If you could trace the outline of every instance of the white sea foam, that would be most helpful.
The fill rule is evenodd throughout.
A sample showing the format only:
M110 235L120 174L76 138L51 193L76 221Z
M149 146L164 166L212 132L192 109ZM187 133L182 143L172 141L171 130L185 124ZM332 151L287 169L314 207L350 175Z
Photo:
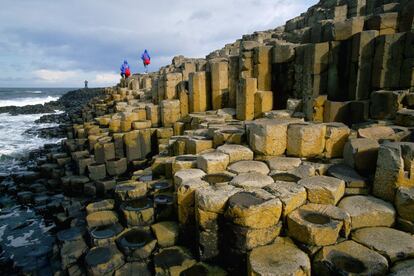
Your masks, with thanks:
M20 247L29 245L37 243L36 241L31 239L35 231L34 230L30 230L26 233L22 233L24 234L21 236L16 237L12 236L8 236L7 239L10 243L6 245L8 246L13 247Z
M43 128L56 126L56 124L37 124L33 122L46 114L22 115L13 116L6 114L0 114L0 159L4 155L12 157L17 157L21 155L26 154L31 150L38 149L46 143L54 143L59 141L61 139L46 139L23 133L32 128Z
M28 105L43 104L51 101L55 101L59 99L59 97L48 96L46 97L33 97L8 99L6 100L0 100L0 107L5 106L23 106Z

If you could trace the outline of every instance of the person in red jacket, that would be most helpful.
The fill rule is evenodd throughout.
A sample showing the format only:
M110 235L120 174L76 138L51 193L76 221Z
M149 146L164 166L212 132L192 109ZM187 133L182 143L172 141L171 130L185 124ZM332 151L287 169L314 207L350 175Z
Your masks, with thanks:
M145 49L144 53L141 56L141 58L143 62L145 68L145 72L148 73L148 65L150 64L151 60L151 58L147 50Z
M125 61L124 59L124 63L121 65L120 69L122 78L127 78L129 77L131 73L130 71L130 67L126 59Z

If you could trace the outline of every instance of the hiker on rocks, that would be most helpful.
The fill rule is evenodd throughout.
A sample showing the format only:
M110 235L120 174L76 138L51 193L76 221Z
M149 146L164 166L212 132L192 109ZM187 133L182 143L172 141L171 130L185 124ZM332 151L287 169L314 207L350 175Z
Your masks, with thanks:
M147 50L145 49L144 53L141 56L141 58L143 62L145 68L145 72L148 73L148 68L147 68L150 63L151 59L151 58Z
M128 60L124 60L124 61L120 68L122 78L124 78L124 79L129 77L131 73L130 72L130 67L127 61Z

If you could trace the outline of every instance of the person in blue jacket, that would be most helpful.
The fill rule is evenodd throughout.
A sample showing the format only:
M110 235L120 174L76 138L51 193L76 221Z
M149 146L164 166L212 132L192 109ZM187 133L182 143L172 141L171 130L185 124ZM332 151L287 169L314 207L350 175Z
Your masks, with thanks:
M147 68L150 63L151 59L151 58L146 48L144 52L141 56L141 58L143 62L145 68L145 72L148 73L148 68Z
M130 75L130 67L126 59L125 59L123 63L120 68L122 78L128 78Z

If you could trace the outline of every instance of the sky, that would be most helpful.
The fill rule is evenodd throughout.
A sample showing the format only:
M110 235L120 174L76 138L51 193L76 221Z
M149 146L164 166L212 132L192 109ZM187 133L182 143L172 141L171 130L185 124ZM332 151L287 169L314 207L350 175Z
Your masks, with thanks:
M272 29L284 24L288 20L299 15L318 2L317 0L166 0L143 1L139 0L73 0L69 1L57 0L22 0L14 1L4 0L0 12L0 87L81 87L86 78L91 87L108 86L116 84L119 80L119 68L125 57L131 66L132 73L144 71L139 55L147 48L151 56L150 71L155 71L164 65L170 64L173 57L177 55L183 55L187 57L204 57L209 53L239 39L242 35L258 31Z

